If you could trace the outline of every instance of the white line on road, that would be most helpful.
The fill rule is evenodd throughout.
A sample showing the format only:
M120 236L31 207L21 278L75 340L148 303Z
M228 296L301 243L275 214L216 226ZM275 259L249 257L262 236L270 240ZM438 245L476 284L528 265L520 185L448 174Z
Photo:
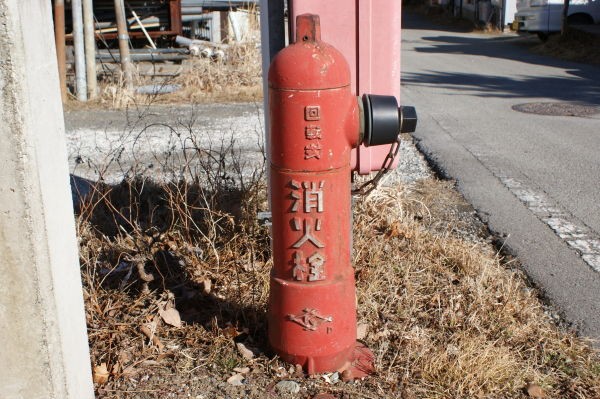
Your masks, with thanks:
M494 156L476 144L472 144L471 154L485 163L487 169L494 174L513 195L517 198L535 215L552 229L554 233L578 253L584 261L594 270L600 273L600 236L575 217L566 211L543 191L532 188L517 177L509 175L502 170L494 166Z

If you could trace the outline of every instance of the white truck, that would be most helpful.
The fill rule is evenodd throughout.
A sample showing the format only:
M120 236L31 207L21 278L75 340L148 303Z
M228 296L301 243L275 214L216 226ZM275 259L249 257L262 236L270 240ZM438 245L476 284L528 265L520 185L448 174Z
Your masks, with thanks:
M561 28L563 9L564 4L563 0L517 0L517 10L513 24L513 28L519 32L525 32L537 34L541 40L547 40L549 33L559 32ZM596 24L600 23L600 0L570 0L568 15L568 23L572 25L579 24Z

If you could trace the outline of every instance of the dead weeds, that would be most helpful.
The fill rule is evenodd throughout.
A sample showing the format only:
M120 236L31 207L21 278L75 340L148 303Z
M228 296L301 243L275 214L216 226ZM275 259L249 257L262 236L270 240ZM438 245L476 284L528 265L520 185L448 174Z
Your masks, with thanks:
M449 215L439 211L439 196L461 203L447 183L433 180L411 187L382 188L354 207L354 250L360 323L368 328L364 339L377 358L377 374L361 382L329 384L324 378L306 378L274 357L267 344L265 319L270 265L268 230L256 223L256 211L266 209L265 186L260 173L242 185L233 180L207 180L158 183L140 179L127 180L116 186L96 185L81 205L78 220L87 323L98 398L156 398L279 397L274 384L284 378L300 382L301 393L281 397L308 397L324 391L341 398L365 397L370 398L514 398L531 396L534 391L550 398L589 398L600 397L600 361L597 353L584 341L554 325L520 272L507 268L494 249L481 241L468 240L438 219Z
M230 46L227 50L226 57L222 60L214 61L208 58L198 58L192 59L188 70L174 80L174 83L182 85L182 90L174 94L171 99L165 96L165 101L173 100L198 102L219 101L257 101L262 99L262 69L259 42L249 42Z
M424 208L431 202L417 192L404 192L394 188L378 192L378 197L359 205L355 213L355 258L359 291L359 319L369 322L371 332L365 340L375 351L380 363L380 378L396 388L398 397L456 398L469 397L521 397L527 384L538 384L548 397L598 397L600 393L598 354L583 341L568 333L559 330L545 313L534 290L527 286L525 278L520 272L507 269L501 257L488 244L468 242L456 235L440 234L439 226L435 226L434 232L425 229L418 215L428 213ZM415 210L397 210L398 195ZM434 183L442 192L448 189L441 183Z
M539 54L551 56L566 60L600 65L600 36L595 35L582 31L570 28L565 35L551 35L546 42L541 43L533 47L533 51Z
M128 89L124 83L122 75L117 68L113 74L106 75L99 84L99 95L96 99L83 103L77 101L73 98L66 102L65 109L100 108L122 109L133 106L141 108L149 105L166 104L221 102L250 102L262 99L262 69L260 53L260 45L256 39L240 43L234 43L223 48L223 56L218 58L209 58L191 57L182 63L179 73L173 76L143 76L138 72L134 74L134 87L153 85L157 88L155 94L141 94L132 89ZM174 93L161 94L157 91L172 85L179 87ZM154 69L160 69L160 65L155 65Z

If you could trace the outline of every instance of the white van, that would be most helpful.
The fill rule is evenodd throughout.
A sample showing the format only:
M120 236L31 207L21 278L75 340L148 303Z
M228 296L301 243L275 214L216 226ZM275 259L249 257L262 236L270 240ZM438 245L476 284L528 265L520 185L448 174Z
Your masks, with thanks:
M561 0L517 0L517 12L512 26L519 32L524 32L535 33L543 40L547 39L549 33L558 32L561 30L562 15L564 2ZM600 0L571 0L569 5L568 20L568 24L596 24L600 23Z

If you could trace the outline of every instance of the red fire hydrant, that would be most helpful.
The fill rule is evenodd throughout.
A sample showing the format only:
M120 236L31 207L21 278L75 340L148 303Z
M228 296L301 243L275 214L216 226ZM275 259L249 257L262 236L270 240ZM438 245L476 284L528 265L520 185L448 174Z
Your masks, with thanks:
M401 117L395 97L365 95L361 101L351 92L349 67L345 59L336 49L320 40L319 16L304 14L297 17L296 42L283 50L273 60L269 72L270 135L271 139L270 162L270 176L272 219L273 270L271 276L268 320L269 340L276 353L286 362L302 365L309 374L347 370L352 377L361 377L373 368L371 354L356 341L356 302L354 272L351 262L351 177L350 158L351 150L362 142L368 145L387 144L396 141L401 125Z

